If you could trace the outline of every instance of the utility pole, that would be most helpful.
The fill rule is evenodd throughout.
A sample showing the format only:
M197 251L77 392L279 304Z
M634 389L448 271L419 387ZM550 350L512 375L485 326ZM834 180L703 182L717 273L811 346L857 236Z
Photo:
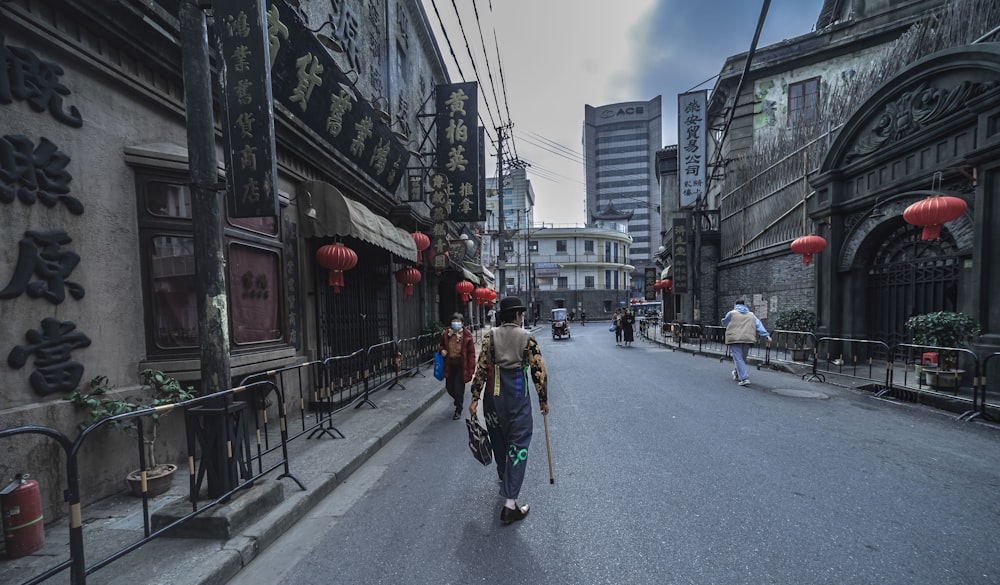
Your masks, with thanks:
M221 210L217 176L212 88L207 25L204 11L192 1L181 1L179 9L179 18L192 202L192 217L200 349L201 389L203 394L226 390L232 386L228 331L228 300L225 284ZM203 454L210 496L217 497L235 487L235 475L224 449L228 416L206 416L203 423L208 433L214 437L212 444ZM223 404L213 405L215 410L225 410L233 400L230 395Z
M503 198L503 187L504 183L503 176L503 147L505 138L503 126L496 128L498 138L497 155L497 173L496 188L498 200L498 232L497 237L498 247L497 264L499 284L497 290L499 299L503 299L506 295L506 280L505 271L506 258L504 236L505 220Z

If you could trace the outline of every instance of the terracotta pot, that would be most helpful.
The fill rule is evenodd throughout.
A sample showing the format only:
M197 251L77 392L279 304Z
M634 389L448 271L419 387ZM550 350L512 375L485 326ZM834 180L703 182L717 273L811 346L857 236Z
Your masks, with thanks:
M146 487L147 495L151 497L164 493L170 489L177 466L173 464L160 464L153 468L146 471ZM141 472L138 470L130 473L126 476L126 480L135 496L142 497L142 487Z

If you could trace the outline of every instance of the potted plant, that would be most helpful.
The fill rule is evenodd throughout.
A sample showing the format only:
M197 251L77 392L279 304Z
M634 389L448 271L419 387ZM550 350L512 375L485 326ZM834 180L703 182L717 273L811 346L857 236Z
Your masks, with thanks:
M157 370L145 369L139 374L142 385L150 390L150 394L130 397L116 392L106 376L97 376L91 379L86 390L70 392L66 399L88 409L89 418L80 424L81 430L105 418L121 414L180 402L194 398L196 394L193 386L184 387L175 379ZM177 467L173 464L158 464L155 455L155 446L161 414L156 412L150 415L152 422L143 438L146 455L146 469L133 471L127 475L126 479L135 495L141 495L143 470L145 472L148 495L155 496L168 490ZM129 419L112 423L119 430L129 432L137 430L136 425Z
M980 326L972 317L964 313L945 311L939 311L910 317L905 324L905 328L911 332L913 344L941 348L938 352L938 368L922 367L929 385L938 388L957 388L959 376L965 372L956 368L958 357L957 352L950 348L962 348L981 332ZM942 372L950 375L941 376Z
M817 325L817 317L814 311L802 308L794 308L780 312L775 322L775 329L791 332L792 356L793 361L806 361L808 357L808 350L806 346L806 333L812 333Z

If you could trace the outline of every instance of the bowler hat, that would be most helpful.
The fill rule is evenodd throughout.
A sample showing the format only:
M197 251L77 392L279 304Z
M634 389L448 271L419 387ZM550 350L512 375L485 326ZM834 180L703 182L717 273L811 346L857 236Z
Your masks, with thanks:
M499 312L502 317L517 311L526 311L526 308L518 297L509 296L502 299L499 306Z

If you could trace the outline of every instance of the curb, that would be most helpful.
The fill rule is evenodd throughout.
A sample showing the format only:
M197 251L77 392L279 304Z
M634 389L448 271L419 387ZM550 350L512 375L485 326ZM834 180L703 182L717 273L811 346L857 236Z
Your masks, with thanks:
M292 484L293 492L258 521L250 525L221 545L221 549L188 569L184 576L191 578L182 582L203 585L226 585L261 552L304 517L336 488L343 481L356 471L378 451L416 419L445 393L443 387L430 393L400 420L385 425L375 435L364 442L359 452L304 492ZM274 478L262 481L282 481ZM175 585L181 582L172 580Z

